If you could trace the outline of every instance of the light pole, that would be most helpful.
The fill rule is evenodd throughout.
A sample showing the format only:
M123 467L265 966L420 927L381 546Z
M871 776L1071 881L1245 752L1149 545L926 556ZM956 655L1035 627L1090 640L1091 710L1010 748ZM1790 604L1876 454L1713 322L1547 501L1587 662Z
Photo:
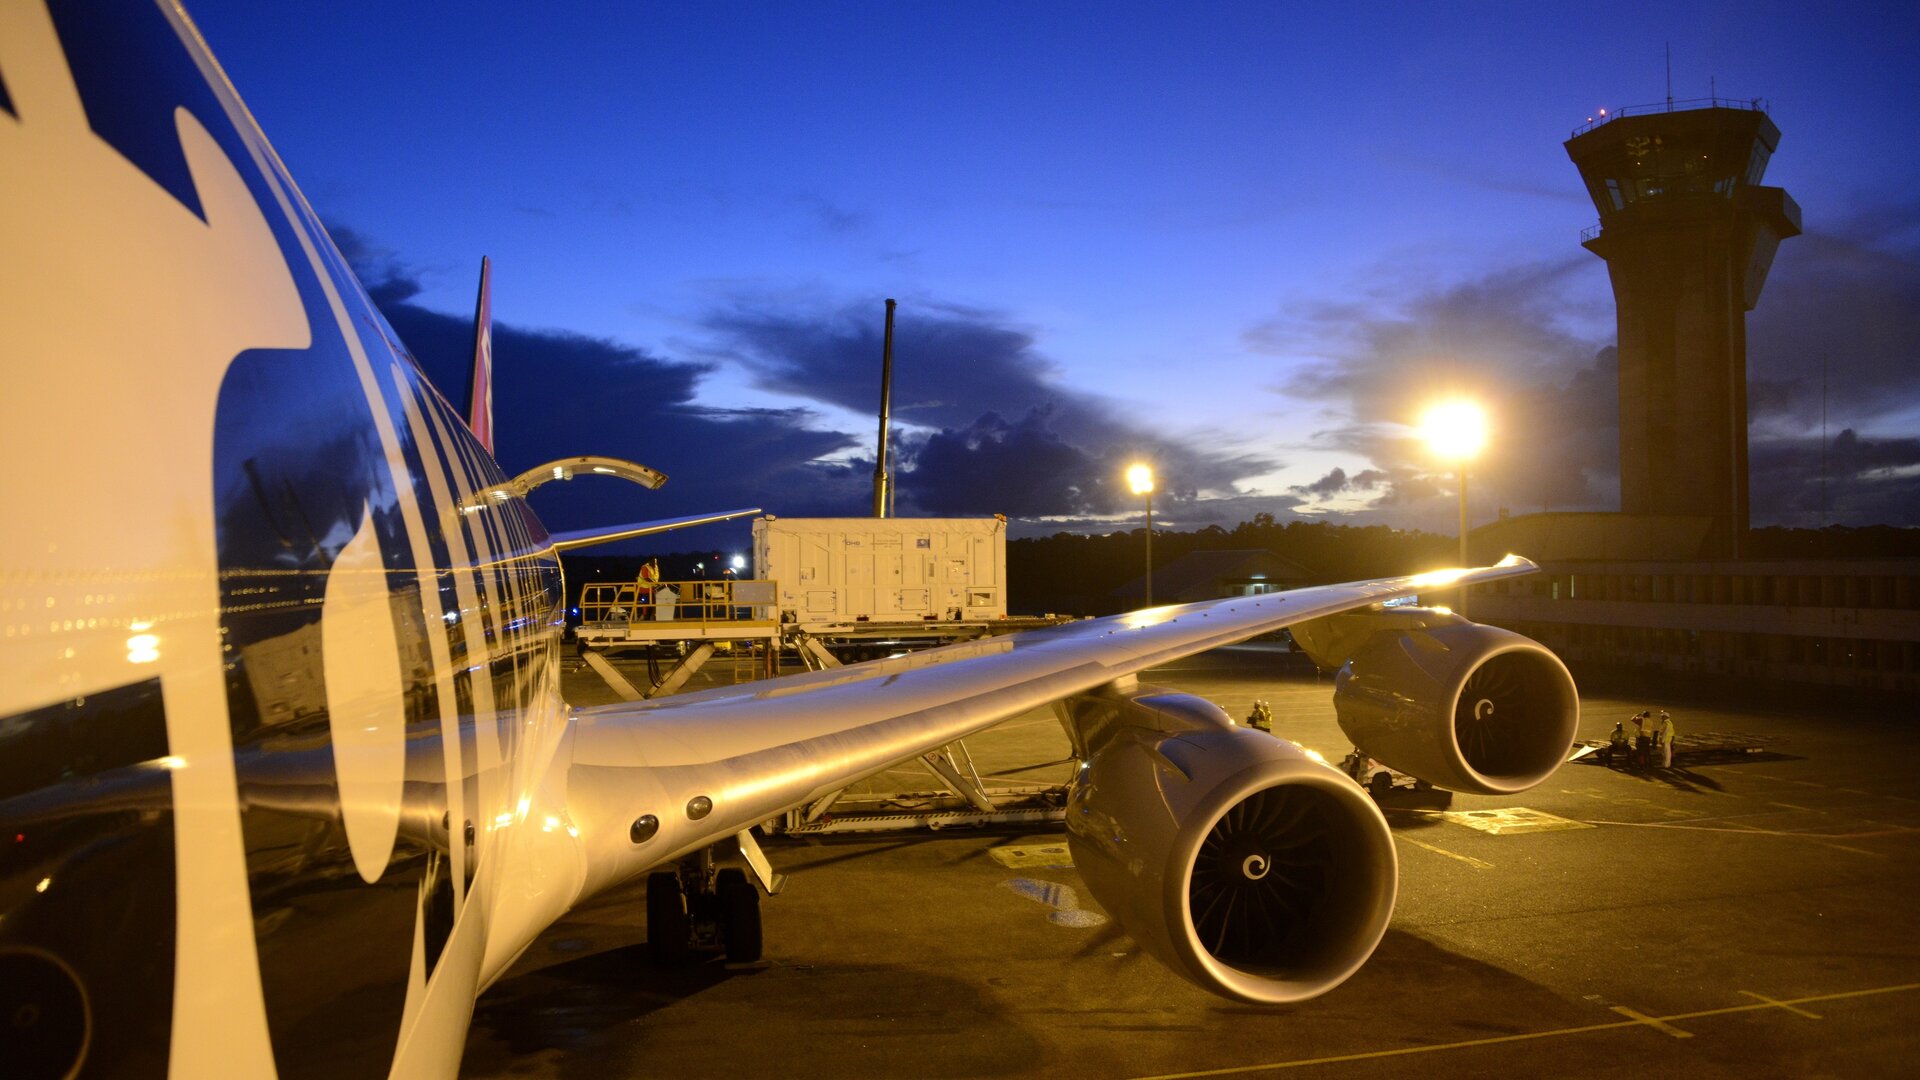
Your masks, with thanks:
M1154 486L1154 476L1150 465L1138 463L1129 467L1126 475L1133 493L1145 496L1145 523L1146 527L1145 562L1145 607L1153 607L1151 542L1152 538L1151 497Z
M1483 448L1487 440L1487 421L1484 410L1476 403L1464 400L1454 400L1435 405L1423 414L1420 425L1423 436L1434 455L1454 464L1458 479L1459 503L1459 564L1463 569L1469 566L1468 539L1468 464ZM1455 611L1466 614L1467 586L1460 585Z

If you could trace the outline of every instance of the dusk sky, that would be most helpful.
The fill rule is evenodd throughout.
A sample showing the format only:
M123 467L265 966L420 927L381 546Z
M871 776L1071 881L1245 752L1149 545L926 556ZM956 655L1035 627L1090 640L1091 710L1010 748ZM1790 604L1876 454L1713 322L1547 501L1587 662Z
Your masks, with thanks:
M1403 427L1435 395L1470 390L1492 406L1497 432L1472 486L1475 513L1618 508L1613 300L1603 263L1577 243L1596 215L1561 144L1597 110L1663 100L1670 42L1674 98L1761 98L1784 135L1766 176L1801 205L1806 233L1783 244L1749 330L1754 524L1821 525L1822 365L1826 365L1826 522L1920 525L1920 70L1920 8L1910 3L1812 6L1761 3L1288 5L1274 4L827 4L437 5L199 1L188 9L298 181L398 330L451 397L459 392L480 256L494 259L499 455L510 473L561 455L602 452L645 462L673 476L663 491L540 491L534 505L557 528L755 504L786 516L867 512L885 297L897 297L895 411L902 515L1009 514L1017 534L1123 527L1139 517L1120 472L1136 456L1157 464L1156 526L1232 525L1259 512L1453 530L1453 481Z

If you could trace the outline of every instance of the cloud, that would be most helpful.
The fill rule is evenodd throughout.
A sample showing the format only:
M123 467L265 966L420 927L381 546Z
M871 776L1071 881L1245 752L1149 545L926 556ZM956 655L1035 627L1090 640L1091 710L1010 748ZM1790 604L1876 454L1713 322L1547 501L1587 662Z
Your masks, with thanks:
M1905 436L1890 438L1866 438L1847 428L1831 439L1823 454L1819 437L1775 438L1754 441L1750 447L1750 471L1756 504L1762 492L1767 492L1767 522L1801 527L1818 527L1830 524L1856 526L1875 524L1920 527L1920 438Z
M1920 236L1920 200L1877 209L1783 242L1757 309L1748 315L1749 407L1755 422L1771 428L1807 432L1818 428L1823 397L1831 419L1842 424L1875 427L1920 399L1920 250L1913 237Z
M1095 395L1061 385L1056 364L1039 350L1034 333L992 313L957 305L916 302L902 305L896 319L892 417L906 430L899 436L898 499L902 512L950 515L1005 513L1014 516L1076 517L1112 514L1130 507L1136 499L1119 481L1126 463L1140 458L1154 463L1160 488L1155 501L1172 513L1198 500L1239 495L1238 481L1279 467L1268 457L1205 446L1161 432ZM718 342L715 354L740 363L763 389L864 414L877 414L884 317L875 306L794 305L742 298L705 319Z
M818 460L850 449L851 436L819 426L819 415L808 409L713 409L693 403L698 383L714 373L713 365L668 359L628 344L562 331L494 323L496 457L509 475L558 458L583 454L603 454L642 462L668 474L672 482L657 492L591 479L544 487L533 496L533 505L551 529L572 529L758 505L787 515L834 516L864 512L869 480L855 469ZM395 331L443 394L463 408L472 350L472 318L431 311L411 301L421 288L405 261L348 229L332 229L332 234Z
M1250 347L1288 357L1311 356L1314 362L1281 381L1278 391L1328 407L1338 420L1312 437L1314 447L1351 454L1371 466L1349 475L1344 466L1291 491L1317 504L1341 496L1373 496L1361 518L1391 516L1396 522L1441 527L1450 509L1437 501L1457 491L1450 467L1435 462L1410 427L1426 404L1445 396L1471 396L1489 410L1497 433L1495 447L1473 466L1475 503L1527 509L1617 508L1618 434L1615 351L1590 335L1569 327L1567 294L1580 263L1566 260L1511 268L1442 288L1378 294L1363 300L1299 305L1247 331Z
M1456 393L1478 398L1495 414L1496 444L1472 470L1477 511L1618 508L1618 357L1607 333L1581 329L1593 307L1592 275L1579 276L1577 260L1504 268L1452 286L1407 288L1401 279L1358 300L1297 304L1246 332L1249 347L1313 365L1283 380L1275 389L1329 409L1336 421L1312 439L1317 448L1345 452L1387 474L1367 512L1400 522L1438 526L1440 508L1420 505L1423 490L1451 495L1454 483L1405 428L1425 400ZM1784 243L1757 309L1748 315L1750 484L1753 524L1818 524L1822 391L1830 424L1854 429L1830 447L1825 489L1827 520L1853 524L1912 522L1919 514L1906 433L1920 407L1920 199L1869 208ZM1369 494L1348 465L1290 490L1314 503ZM1611 290L1600 294L1610 322Z
M881 326L875 312L795 302L778 305L741 302L707 321L720 346L689 362L606 339L497 322L494 327L497 456L510 474L561 457L593 452L641 461L676 479L658 493L582 481L540 489L533 503L551 528L572 528L754 504L785 516L863 516L870 508L873 461L865 436L838 431L815 407L720 409L695 404L699 384L739 367L762 389L862 414L876 409ZM1105 400L1055 383L1055 366L1037 350L1032 334L990 314L954 305L918 304L896 327L896 507L901 514L953 516L999 514L1045 521L1049 532L1072 520L1100 530L1131 514L1138 502L1120 479L1126 463L1144 457L1157 469L1156 518L1172 524L1234 524L1255 512L1240 505L1236 480L1277 468L1269 458L1195 445L1123 416ZM397 333L443 393L456 402L464 397L473 334L470 317L433 312L412 301L421 292L414 270L394 253L347 229L338 229L336 239ZM1297 497L1255 499L1269 513L1299 505Z

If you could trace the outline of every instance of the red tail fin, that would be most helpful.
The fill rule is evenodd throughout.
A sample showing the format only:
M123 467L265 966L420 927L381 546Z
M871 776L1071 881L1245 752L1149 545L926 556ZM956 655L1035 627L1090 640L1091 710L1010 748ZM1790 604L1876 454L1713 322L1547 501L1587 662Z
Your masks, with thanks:
M483 257L475 318L474 357L467 398L467 424L474 435L490 454L494 451L492 373L492 346L490 312L490 261Z

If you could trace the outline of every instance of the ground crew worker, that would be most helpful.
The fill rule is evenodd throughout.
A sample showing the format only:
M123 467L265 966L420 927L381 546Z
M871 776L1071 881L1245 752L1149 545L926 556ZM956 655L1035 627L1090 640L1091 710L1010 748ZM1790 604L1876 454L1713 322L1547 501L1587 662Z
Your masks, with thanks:
M1662 709L1659 713L1659 722L1655 732L1655 744L1661 750L1661 768L1671 768L1675 730L1670 715Z
M1610 763L1614 760L1625 760L1630 749L1630 741L1624 730L1624 721L1617 722L1609 737L1608 755L1606 760Z
M654 617L654 592L659 583L660 570L657 558L650 557L643 564L640 570L638 585L638 602L641 610L640 617L649 619Z
M1643 710L1632 718L1638 727L1635 739L1634 762L1643 766L1651 763L1652 734L1647 727L1651 719L1649 710Z

